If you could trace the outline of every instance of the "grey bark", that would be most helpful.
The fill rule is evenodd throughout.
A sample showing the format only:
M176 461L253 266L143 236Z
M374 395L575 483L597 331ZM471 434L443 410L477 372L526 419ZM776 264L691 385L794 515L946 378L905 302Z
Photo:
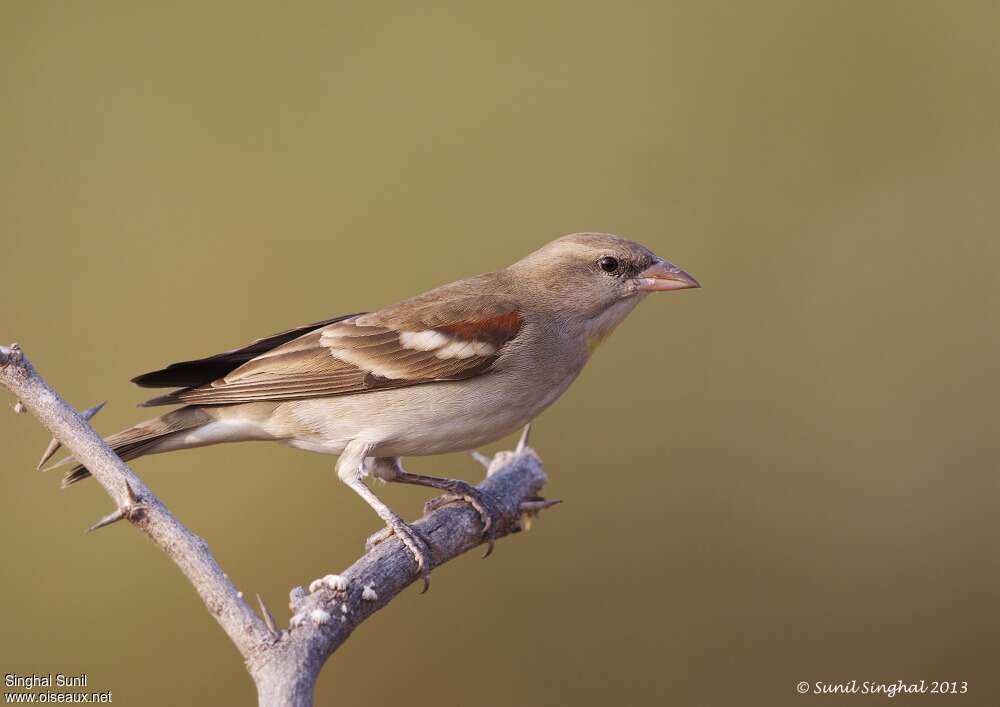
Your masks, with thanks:
M294 614L287 628L279 629L262 603L263 619L251 608L218 565L204 540L188 530L80 416L38 374L16 344L0 348L0 383L17 397L20 410L30 411L91 473L113 499L117 509L94 527L125 519L143 531L179 567L242 656L257 687L259 704L265 707L304 707L312 705L316 680L324 663L360 624L420 577L411 554L395 537L378 544L342 573L313 582L309 590L297 586L290 594L290 606ZM494 498L503 513L496 529L496 538L521 530L523 521L551 503L537 497L547 478L540 461L523 437L515 452L502 452L488 462L487 478L477 487ZM483 543L482 528L478 513L465 503L457 503L436 509L413 524L430 542L435 567Z

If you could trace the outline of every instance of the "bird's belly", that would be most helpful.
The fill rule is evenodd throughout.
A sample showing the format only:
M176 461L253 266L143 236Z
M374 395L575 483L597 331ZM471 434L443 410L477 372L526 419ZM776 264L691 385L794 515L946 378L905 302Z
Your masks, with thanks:
M356 395L289 402L281 405L280 417L295 428L294 433L282 435L290 446L317 452L339 454L350 441L359 440L373 444L372 454L376 456L421 456L468 450L494 441L522 427L558 397L574 378L575 373L552 385L534 385L496 376L491 380L478 379L479 385L469 386L467 381L430 384Z
M409 456L430 455L469 450L495 441L527 424L538 412L529 408L502 406L479 406L472 404L463 411L438 411L421 417L421 424L395 430L376 445L376 452L382 456Z

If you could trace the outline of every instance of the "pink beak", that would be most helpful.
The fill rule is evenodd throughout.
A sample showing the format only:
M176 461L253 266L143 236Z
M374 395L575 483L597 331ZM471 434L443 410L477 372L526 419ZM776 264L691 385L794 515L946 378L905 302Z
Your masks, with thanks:
M640 272L636 279L638 290L644 292L667 291L690 288L700 288L700 283L692 276L667 261L661 261Z

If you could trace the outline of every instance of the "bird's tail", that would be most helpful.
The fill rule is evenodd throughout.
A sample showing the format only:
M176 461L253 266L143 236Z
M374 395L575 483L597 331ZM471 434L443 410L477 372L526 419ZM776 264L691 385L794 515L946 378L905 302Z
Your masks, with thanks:
M185 444L169 444L183 434L210 423L215 419L200 407L189 406L174 410L156 418L151 419L119 432L105 439L120 458L128 461L151 453L189 446ZM64 488L90 476L90 472L82 465L78 464L67 473L62 482ZM72 457L54 466L74 461Z

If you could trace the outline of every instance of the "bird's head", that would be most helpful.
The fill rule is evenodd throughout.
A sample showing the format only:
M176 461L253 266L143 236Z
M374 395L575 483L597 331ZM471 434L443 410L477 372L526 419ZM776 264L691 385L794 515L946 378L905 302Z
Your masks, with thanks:
M639 244L610 234L596 233L576 233L557 239L512 265L508 270L522 283L527 283L536 298L564 314L571 313L590 333L597 342L622 321L637 303L649 293L701 287L696 279L673 264Z

